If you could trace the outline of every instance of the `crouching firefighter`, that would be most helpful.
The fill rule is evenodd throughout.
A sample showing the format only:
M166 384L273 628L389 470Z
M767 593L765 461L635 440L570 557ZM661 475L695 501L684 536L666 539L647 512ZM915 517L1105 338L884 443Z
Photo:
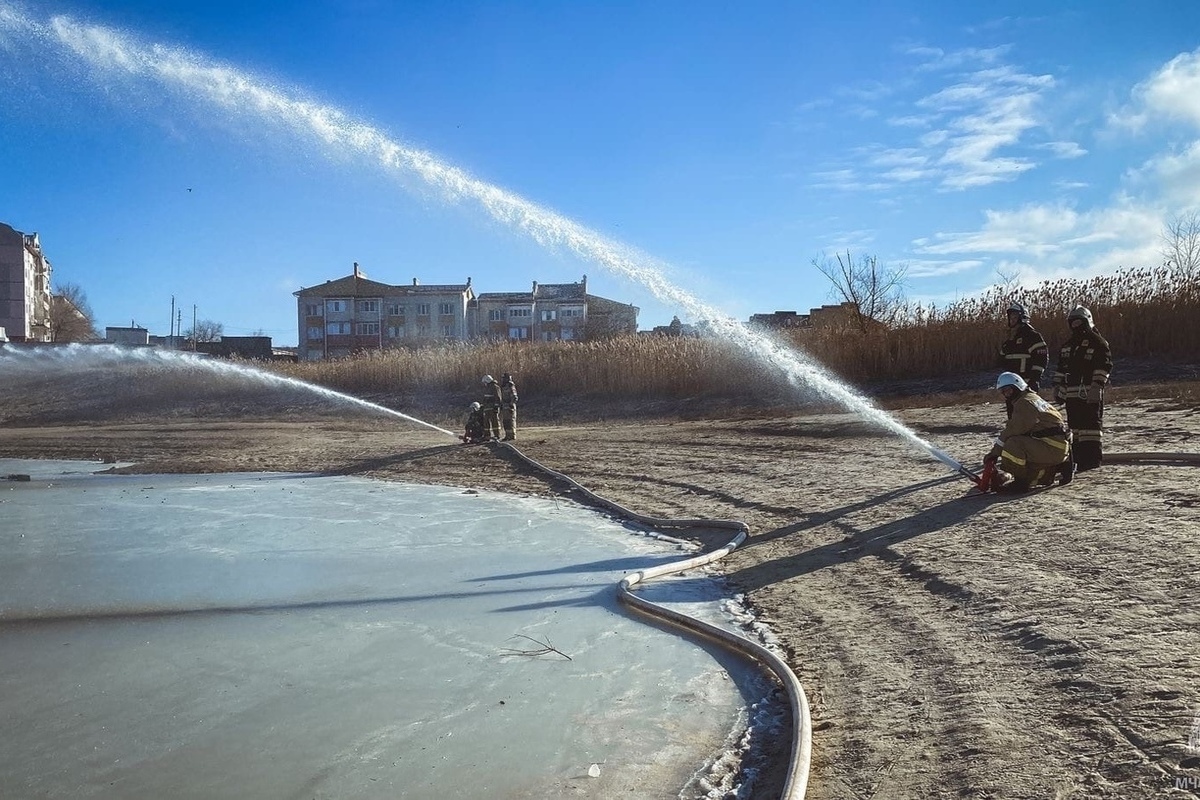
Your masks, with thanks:
M479 402L472 402L464 421L465 433L460 437L465 444L471 444L485 442L489 440L485 415Z
M1030 388L1022 377L1012 372L1003 372L997 379L996 387L1004 396L1008 412L1008 421L991 452L984 459L985 464L998 464L990 487L993 491L1010 492L1023 492L1034 486L1051 485L1057 477L1060 486L1070 482L1074 473L1074 465L1071 459L1068 430L1059 411Z

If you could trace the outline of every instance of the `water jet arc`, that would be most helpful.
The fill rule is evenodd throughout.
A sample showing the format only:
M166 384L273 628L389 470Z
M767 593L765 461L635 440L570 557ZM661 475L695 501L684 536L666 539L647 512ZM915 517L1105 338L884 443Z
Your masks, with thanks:
M417 177L451 203L469 201L478 205L488 216L552 250L565 250L647 288L658 300L681 309L692 318L707 320L718 336L769 366L780 371L795 388L809 390L853 412L871 424L896 435L956 471L962 472L963 466L829 374L810 357L738 321L667 280L667 264L511 192L478 179L425 151L405 146L378 129L337 109L276 88L242 71L178 47L145 43L112 28L83 24L63 15L44 22L34 21L0 0L0 31L14 33L10 47L38 43L33 63L44 63L55 49L74 64L82 63L99 84L109 75L147 81L225 114L275 124L320 147L359 157L391 174Z

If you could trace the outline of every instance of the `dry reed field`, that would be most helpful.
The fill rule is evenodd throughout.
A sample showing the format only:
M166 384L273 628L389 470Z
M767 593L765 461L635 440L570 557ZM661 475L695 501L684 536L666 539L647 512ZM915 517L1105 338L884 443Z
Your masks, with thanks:
M795 404L797 397L780 374L719 339L639 336L589 342L441 344L418 349L391 349L341 361L274 365L270 368L296 378L360 396L392 396L421 408L472 399L483 374L513 373L523 394L554 410L548 417L572 416L572 406L608 405L613 413L663 402L671 413L699 416L729 407L717 400L736 400L739 405L766 407ZM993 371L999 343L1006 337L1004 311L1010 301L1019 300L1031 310L1033 325L1046 337L1054 365L1059 345L1067 338L1066 314L1078 303L1090 307L1118 362L1114 388L1123 383L1120 362L1134 360L1194 361L1200 348L1200 275L1157 269L1132 269L1083 281L1063 279L1016 291L999 286L978 297L963 300L943 308L911 305L899 324L890 329L867 325L790 332L791 343L846 381L874 395L889 394L880 383L939 378L938 393L984 388L979 374ZM926 394L930 387L919 387L915 393Z

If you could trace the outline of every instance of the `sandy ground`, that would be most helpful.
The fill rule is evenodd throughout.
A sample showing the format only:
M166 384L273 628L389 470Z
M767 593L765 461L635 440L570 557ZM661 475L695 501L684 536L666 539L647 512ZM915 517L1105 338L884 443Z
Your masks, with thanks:
M841 414L645 424L576 424L522 428L515 444L529 456L641 514L745 520L754 532L748 543L722 562L723 569L780 638L811 699L815 733L810 798L1150 798L1200 795L1200 580L1200 468L1156 465L1107 466L1064 487L1018 497L967 497L969 485L923 453ZM137 462L139 472L271 470L319 470L546 495L564 489L523 466L501 447L456 445L441 433L357 411L271 415L178 414L160 419L144 407L124 420L119 413L75 423L10 416L0 431L0 457L115 458ZM1159 401L1133 401L1109 408L1109 452L1200 451L1200 413ZM954 456L977 465L1004 414L1001 405L897 411L898 417ZM756 796L770 797L782 783L780 769L760 784Z

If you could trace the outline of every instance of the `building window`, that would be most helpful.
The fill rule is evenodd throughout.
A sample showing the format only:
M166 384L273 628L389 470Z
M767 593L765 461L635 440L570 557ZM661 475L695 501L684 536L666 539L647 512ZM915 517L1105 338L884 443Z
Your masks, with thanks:
M446 302L439 304L439 314L444 315L449 315L454 313L453 308L453 304Z
M417 316L430 316L430 303L422 303L417 305Z
M321 326L311 326L307 328L307 336L308 340L320 340L323 335Z
M350 322L329 322L326 326L327 335L344 335L350 333Z
M532 308L528 307L515 307L508 309L508 315L510 319L519 318L532 318Z
M371 313L378 313L379 309L379 300L375 299L371 299L367 300L358 300L356 304L356 308L358 312Z
M489 316L488 318L490 322L494 322L503 321L505 317L503 309L494 309L489 311Z
M557 337L555 331L543 331L543 341L550 342L555 341Z
M357 335L378 335L380 332L380 324L377 322L359 322L357 325Z
M452 324L442 325L443 336L447 338L453 338L454 334L454 327Z
M574 329L568 328L564 328L561 332L561 339L565 341L575 340L575 333Z
M390 338L400 338L404 336L404 326L391 325L387 327L387 336Z
M339 313L347 310L345 300L325 300L326 313Z
M511 340L527 340L529 337L529 328L525 327L511 327L510 325L508 338Z
M552 309L544 310L540 314L542 322L553 322L556 318L556 311Z
M584 316L584 308L580 307L567 307L560 309L560 318L580 318Z
M322 306L318 303L309 303L305 305L305 315L311 317L322 315Z
M392 316L403 316L405 313L403 306L398 303L391 303L387 305L387 313Z

